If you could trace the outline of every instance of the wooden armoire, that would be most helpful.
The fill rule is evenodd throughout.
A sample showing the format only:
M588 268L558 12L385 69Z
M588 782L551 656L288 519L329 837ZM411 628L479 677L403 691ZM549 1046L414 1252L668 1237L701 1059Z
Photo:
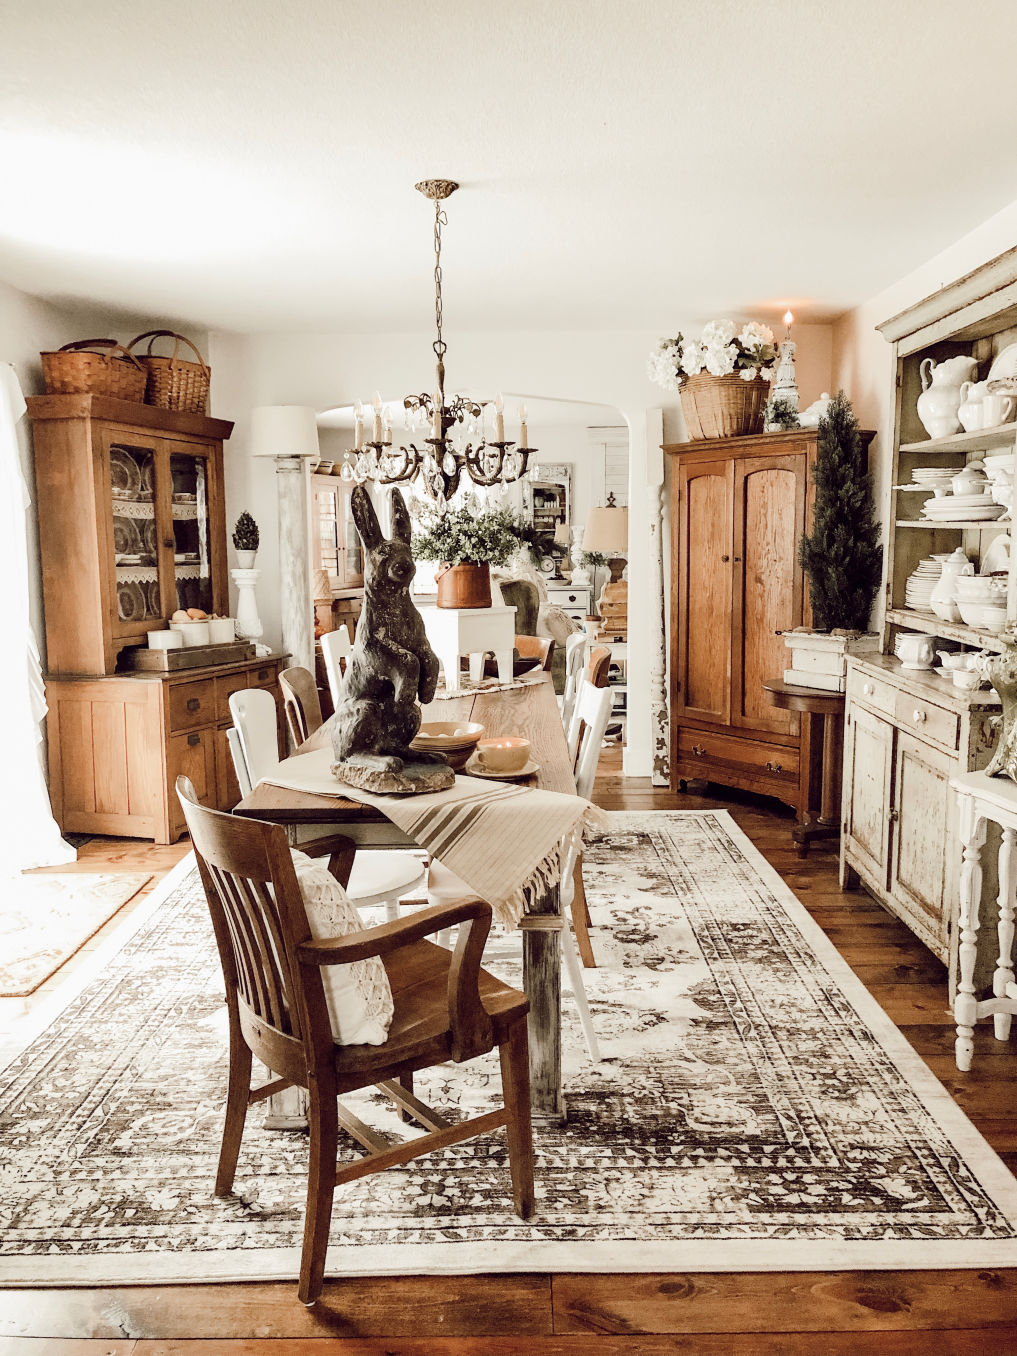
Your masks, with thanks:
M790 661L781 633L808 620L807 585L797 560L798 544L810 519L813 491L811 471L816 458L816 428L664 445L671 462L672 547L670 695L672 789L693 778L771 795L801 811L813 808L803 803L808 762L821 756L811 738L811 722L769 704L763 682L781 678Z

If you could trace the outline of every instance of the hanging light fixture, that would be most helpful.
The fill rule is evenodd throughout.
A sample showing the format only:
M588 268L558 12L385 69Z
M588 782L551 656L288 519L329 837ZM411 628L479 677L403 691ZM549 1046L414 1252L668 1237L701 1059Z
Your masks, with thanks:
M537 450L527 446L526 406L520 406L520 436L518 445L505 437L503 400L500 394L495 402L495 438L487 439L483 420L488 403L460 395L446 398L444 360L447 349L443 334L441 247L442 229L448 222L442 203L460 186L454 181L437 179L421 181L414 187L434 203L435 295L436 340L432 344L436 359L436 391L406 396L403 401L404 422L409 434L405 444L394 446L391 411L376 393L372 403L373 437L364 442L365 410L361 401L355 406L355 446L344 453L340 476L361 483L369 478L385 485L417 481L427 495L442 505L456 493L464 470L475 485L487 487L514 482L525 476L530 456Z

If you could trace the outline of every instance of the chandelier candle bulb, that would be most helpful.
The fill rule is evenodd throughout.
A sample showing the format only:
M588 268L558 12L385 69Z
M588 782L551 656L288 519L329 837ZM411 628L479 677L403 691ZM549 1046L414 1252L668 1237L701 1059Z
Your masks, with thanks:
M355 449L359 451L363 449L363 416L364 412L362 403L358 401L354 411L355 421Z
M495 414L496 436L495 441L500 442L505 441L504 415L503 416L504 404L503 395L499 392L495 404L496 416Z
M520 447L528 446L527 411L525 404L521 404L519 412L520 422Z

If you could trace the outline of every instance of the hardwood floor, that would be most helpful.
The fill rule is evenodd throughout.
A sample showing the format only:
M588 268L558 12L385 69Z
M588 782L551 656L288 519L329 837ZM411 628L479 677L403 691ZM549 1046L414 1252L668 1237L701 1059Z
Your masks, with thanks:
M383 1278L328 1282L319 1305L308 1311L296 1300L295 1283L0 1290L0 1356L295 1356L333 1351L343 1356L561 1356L696 1353L712 1356L817 1356L821 1353L993 1353L1017 1350L1017 1270L907 1272L691 1273L676 1275L532 1275ZM800 860L790 844L790 819L773 803L723 791L714 797L676 796L620 774L620 752L611 749L602 758L595 799L608 810L726 808L803 902L915 1049L1012 1170L1017 1167L1016 1046L996 1042L987 1023L976 1032L974 1068L967 1075L956 1071L944 969L919 942L866 894L838 891L835 852L825 843ZM187 849L96 838L82 849L82 869L146 869L163 874Z

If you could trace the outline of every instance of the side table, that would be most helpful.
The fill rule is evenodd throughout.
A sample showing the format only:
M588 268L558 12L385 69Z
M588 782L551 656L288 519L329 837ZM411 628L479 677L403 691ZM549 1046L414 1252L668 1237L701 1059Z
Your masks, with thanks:
M458 692L460 685L459 658L468 654L470 661L470 678L477 683L483 677L484 657L489 650L495 654L500 682L508 682L512 680L516 607L502 604L486 608L459 609L419 606L429 643L441 662L444 671L446 692Z
M996 1040L1009 1038L1012 1017L1017 1011L1017 990L1012 957L1017 879L1017 786L1007 778L989 777L983 772L973 772L951 779L950 786L957 793L960 816L959 833L963 851L959 887L959 915L958 978L954 1007L957 1030L955 1049L957 1068L963 1072L972 1068L974 1025L980 1019L992 1014ZM982 850L986 841L988 821L999 825L1002 831L998 859L998 958L993 977L993 997L978 1002L975 996L974 980L982 889Z
M806 855L811 841L826 838L838 838L840 833L840 794L845 694L789 684L776 679L762 683L769 701L776 708L800 712L811 725L809 738L802 741L798 819L792 831L792 837L800 856ZM819 717L823 717L821 731L818 737L822 750L822 768L818 802L818 817L812 818L812 811L817 802L814 771L813 754Z

